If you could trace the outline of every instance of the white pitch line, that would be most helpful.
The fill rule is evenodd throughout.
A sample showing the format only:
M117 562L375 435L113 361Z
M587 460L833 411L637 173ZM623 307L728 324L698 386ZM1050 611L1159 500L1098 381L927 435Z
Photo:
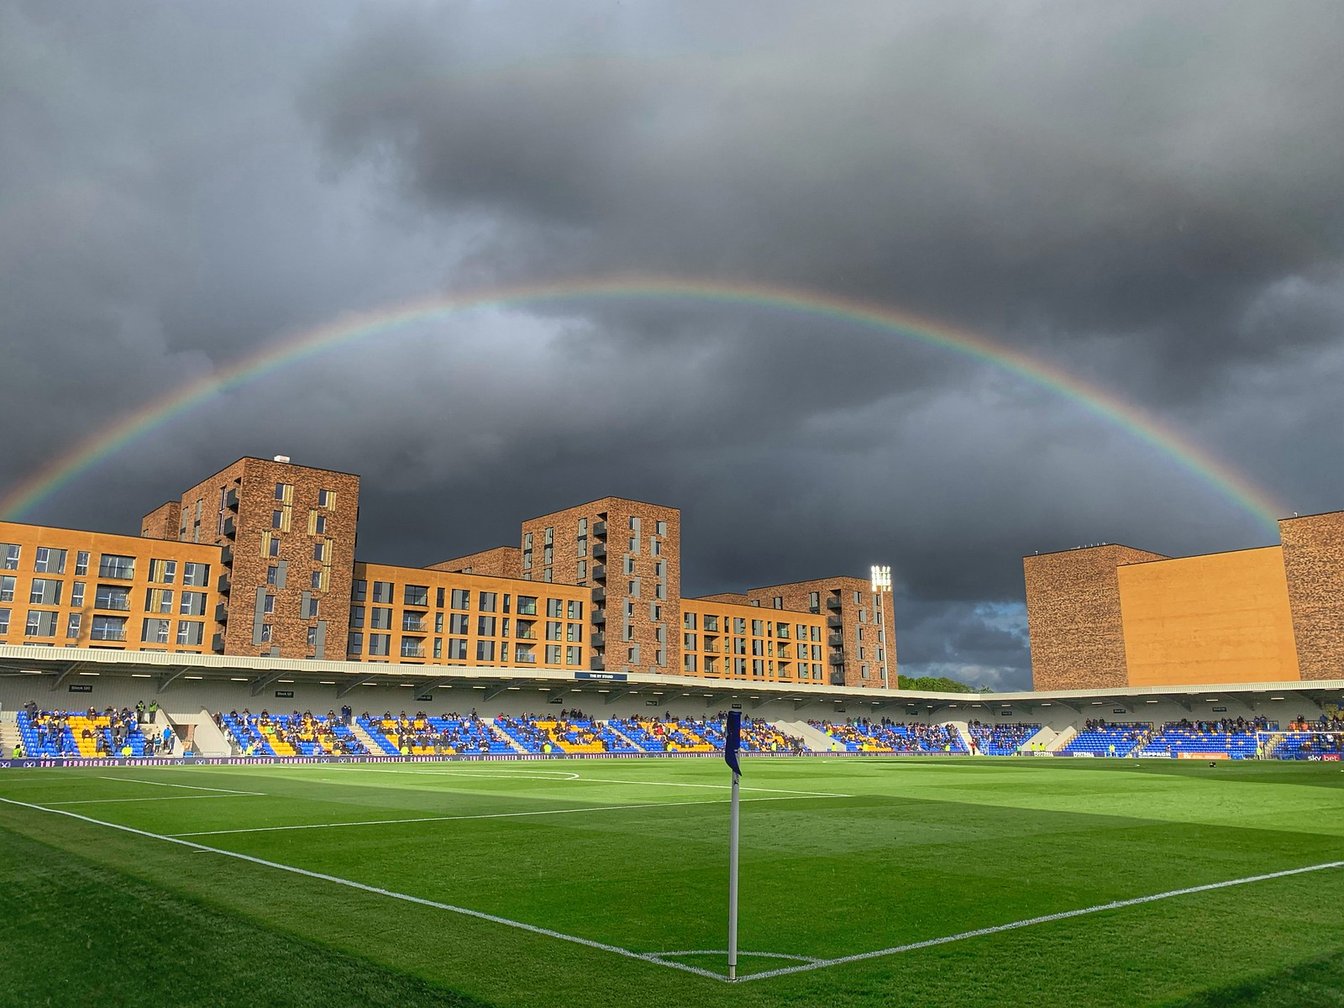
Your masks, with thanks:
M154 802L173 800L190 800L225 799L242 796L265 796L259 792L232 792L228 794L209 794L178 796L165 796L130 798L111 798L47 802L48 806L60 806L113 803Z
M69 811L0 797L0 802L74 819L144 837L178 845L200 852L208 852L285 872L431 908L438 909L615 954L659 966L675 969L719 981L726 981L725 977L712 971L672 961L663 961L647 954L483 912L393 891L328 874L309 870L223 849L211 847L191 841L96 819Z
M279 831L321 829L361 826L392 825L396 824L495 819L624 810L689 806L715 806L726 804L727 800L712 800L646 803L508 812L343 822L290 825L189 832L170 835L177 837L208 836ZM741 799L752 802L796 800L797 796Z
M865 960L873 959L1061 920L1194 894L1298 875L1333 869L1344 868L1344 860L1324 863L1200 885L1073 910L1039 916L1010 923L972 930L948 936L920 941L864 953L816 961L800 965L780 968L739 977L739 982L765 979Z
M261 793L238 791L229 789L215 788L197 785L173 783L106 775L100 775L98 779L125 782L138 783L155 786L178 788L234 794L256 795Z

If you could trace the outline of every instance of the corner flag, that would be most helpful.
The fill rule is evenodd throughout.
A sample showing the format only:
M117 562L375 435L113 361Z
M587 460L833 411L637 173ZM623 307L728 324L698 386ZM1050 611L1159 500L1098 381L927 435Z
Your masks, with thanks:
M738 756L741 746L741 711L730 711L727 716L725 731L725 744L724 755L725 761L735 775L740 775L741 771L739 765Z
M740 771L738 755L741 747L741 711L733 710L728 712L725 728L724 758L732 773L730 806L729 883L728 968L728 979L734 982L737 978L738 859L739 835L739 787Z

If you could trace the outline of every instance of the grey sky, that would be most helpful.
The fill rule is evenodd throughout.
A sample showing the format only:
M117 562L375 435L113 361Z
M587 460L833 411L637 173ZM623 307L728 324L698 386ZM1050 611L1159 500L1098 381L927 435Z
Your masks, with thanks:
M1336 3L393 3L43 3L0 5L0 389L8 416L0 495L73 446L181 384L344 315L444 294L635 273L801 289L924 316L1050 363L1132 404L1303 513L1344 507L1344 274L1344 62L1344 8ZM1178 554L1266 544L1273 532L1181 463L1054 392L986 363L831 317L684 298L607 298L484 308L372 336L274 372L162 424L21 517L36 522L131 531L140 513L241 454L277 454L366 476L360 549L365 558L413 564L514 540L520 518L612 492L674 504L684 511L684 590L697 593L894 565L901 671L944 673L999 686L1027 684L1020 555L1107 540Z

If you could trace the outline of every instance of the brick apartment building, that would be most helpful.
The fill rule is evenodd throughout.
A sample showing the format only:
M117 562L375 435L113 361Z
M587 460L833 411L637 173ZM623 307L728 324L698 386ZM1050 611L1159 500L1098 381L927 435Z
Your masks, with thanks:
M28 644L454 666L673 674L719 679L880 688L897 682L891 593L849 576L767 587L740 593L685 600L680 593L680 510L611 496L521 522L519 546L502 546L418 568L369 563L355 559L360 480L356 475L276 459L242 458L144 516L140 538L0 522L0 643Z

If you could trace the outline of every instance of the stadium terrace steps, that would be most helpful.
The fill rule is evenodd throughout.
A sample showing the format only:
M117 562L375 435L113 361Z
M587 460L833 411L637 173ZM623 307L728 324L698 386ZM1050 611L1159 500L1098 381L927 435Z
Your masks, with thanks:
M218 757L231 755L231 748L214 720L214 715L203 707L194 725L184 723L180 725L169 718L169 724L173 726L179 738L177 745L178 749L184 749L186 745L180 727L194 728L189 737L200 755L208 757Z
M369 753L378 753L382 751L382 747L364 726L359 719L352 719L350 727L352 733L357 740L361 742Z
M825 752L844 751L844 746L828 736L822 731L803 721L780 721L774 723L777 729L802 740L809 751L816 752Z
M635 753L645 753L646 751L634 742L631 738L621 731L616 725L616 718L606 722L607 729L615 736L631 747L631 751Z
M1077 727L1070 725L1057 734L1052 740L1048 742L1046 748L1048 752L1057 753L1070 743L1078 734Z
M506 731L497 724L494 718L485 718L484 720L490 727L494 734L500 738L514 751L521 754L530 754L532 751L527 748L515 739Z
M1125 722L1121 723L1101 723L1078 734L1057 752L1064 756L1110 756L1121 758L1130 756L1140 749L1150 736L1153 726L1147 722Z

